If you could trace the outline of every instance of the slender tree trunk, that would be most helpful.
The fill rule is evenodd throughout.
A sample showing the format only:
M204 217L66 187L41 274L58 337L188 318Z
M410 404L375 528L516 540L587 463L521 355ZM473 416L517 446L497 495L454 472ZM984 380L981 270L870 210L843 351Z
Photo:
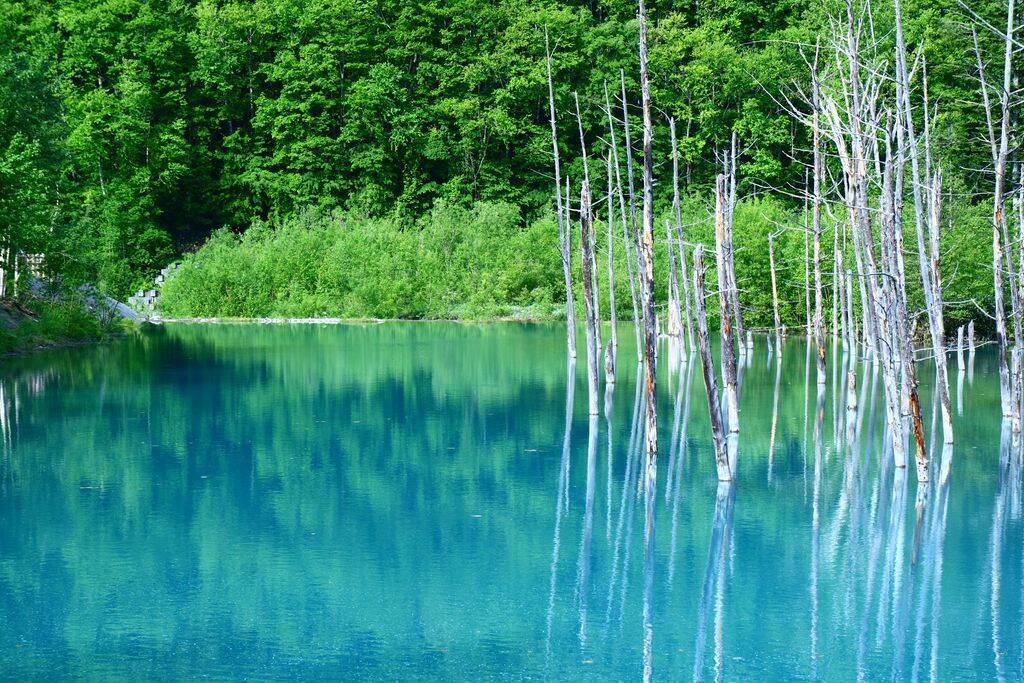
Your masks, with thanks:
M608 119L611 150L616 178L616 184L622 227L627 274L630 288L633 321L638 359L642 359L642 338L639 307L633 268L633 251L635 228L635 215L631 186L628 218L622 183L618 150L615 134L615 127L607 87L605 83L605 100ZM627 155L631 160L631 154L627 150Z
M559 148L557 138L557 130L552 71L552 56L547 29L545 27L545 39L546 61L549 96L549 113L554 163L556 210L562 260L566 299L567 341L568 352L571 357L576 358L575 312L570 250L571 238L571 229L564 219L569 207L563 212L561 193L561 176Z
M703 376L707 395L716 465L719 481L732 481L732 473L726 445L726 434L722 416L717 377L711 353L706 309L705 278L706 271L703 258L703 245L697 245L694 250L694 301L696 312L696 330L697 348L701 359Z
M614 258L614 239L613 235L614 215L614 192L611 157L610 153L606 158L608 192L607 197L607 258L610 330L610 340L605 353L605 369L606 381L610 384L616 382L617 323L615 293Z
M816 351L817 384L820 386L826 383L825 336L823 317L823 300L821 263L822 207L821 182L824 170L821 149L821 134L819 120L819 88L817 78L817 69L814 68L812 103L813 108L812 123L813 166L812 195L813 266L814 274L814 314L813 323Z
M671 222L666 218L665 224L668 260L669 260L668 279L668 313L669 317L668 324L668 335L676 337L681 337L683 330L681 304L676 262L676 253Z
M636 216L636 207L633 166L632 145L629 122L628 108L625 85L624 71L620 70L620 75L623 115L624 142L626 150L626 158L631 235L630 235L635 253L640 304L639 309L641 326L637 334L641 342L637 347L638 359L643 362L646 342L643 333L646 325L646 311L644 299L644 276L643 258ZM642 40L646 52L646 33ZM646 31L646 19L644 19L644 31ZM647 70L645 64L642 70Z
M675 119L669 118L673 160L673 207L677 244L678 248L677 253L680 262L686 328L689 348L693 349L694 343L690 283L685 250L683 246L684 237L682 228L681 201L679 182L679 155L675 131Z
M593 417L599 414L599 358L600 354L596 330L597 325L596 292L595 288L592 234L593 228L589 184L585 179L581 188L580 207L582 278L585 312L587 351L587 365L589 413Z
M589 253L590 257L593 297L594 316L597 323L594 329L596 344L599 351L602 347L600 326L601 314L600 316L599 295L600 289L596 253L597 253L596 230L591 229L589 236L591 241ZM584 172L584 178L588 191L588 200L591 196L589 190L590 186L589 163L579 103L578 92L573 91L574 98L580 146ZM586 207L590 213L589 220L593 223L594 217L592 206Z
M729 295L729 268L727 262L729 251L727 246L726 207L728 200L728 177L723 174L718 176L716 187L715 235L716 239L716 268L718 281L720 312L721 357L725 396L728 415L728 427L730 432L739 432L737 364L733 326L734 320L731 309L732 301Z
M924 229L925 219L925 203L922 196L922 181L914 119L909 90L910 84L907 63L907 53L903 32L901 1L894 0L896 51L897 110L902 118L901 127L906 137L906 146L909 152L912 190L915 214L914 220L919 256L918 260L936 367L936 389L941 407L944 439L946 443L952 443L953 436L942 306L941 281L939 274L938 234L940 215L941 187L940 176L936 173L933 178L924 178L930 182L928 214L929 231L933 249L926 248ZM926 105L924 114L926 154L930 155L927 121L929 113ZM902 229L902 224L896 223L897 232Z
M781 341L779 338L781 327L781 319L779 309L779 305L775 259L774 240L774 233L769 233L768 237L769 255L769 259L772 293L773 319L777 341L777 345L781 346Z
M657 345L656 314L654 293L653 232L653 131L651 113L651 100L648 71L647 22L645 0L639 0L639 55L643 126L643 231L639 246L641 291L643 300L644 324L644 362L647 405L646 410L646 479L649 492L655 490L658 449L658 436L656 410L656 357ZM653 506L653 495L647 503ZM654 529L648 528L648 538ZM653 518L653 514L648 516L649 523Z
M737 135L733 130L729 157L727 163L727 177L728 187L725 217L725 227L727 259L728 294L730 298L735 325L735 333L740 345L740 356L745 355L746 351L743 345L745 334L739 297L739 290L735 267L734 222L737 192Z

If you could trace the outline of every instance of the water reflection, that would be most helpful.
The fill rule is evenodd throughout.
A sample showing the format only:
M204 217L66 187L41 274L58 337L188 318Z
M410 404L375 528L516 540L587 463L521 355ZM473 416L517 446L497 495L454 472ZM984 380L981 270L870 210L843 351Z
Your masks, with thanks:
M42 356L10 363L0 382L0 671L13 678L271 677L636 679L1019 679L1023 663L1024 566L1020 443L1000 429L994 357L979 349L973 379L959 377L956 457L938 442L931 378L922 381L922 399L930 405L931 483L923 488L893 463L877 366L837 349L825 388L808 381L814 358L801 338L779 344L768 363L750 362L765 347L746 353L741 404L745 431L729 440L730 458L744 460L733 485L716 482L704 392L692 361L665 372L658 399L663 443L657 492L644 487L642 369L622 366L598 418L575 400L583 369L565 361L562 326L369 325L338 328L167 328L111 347Z

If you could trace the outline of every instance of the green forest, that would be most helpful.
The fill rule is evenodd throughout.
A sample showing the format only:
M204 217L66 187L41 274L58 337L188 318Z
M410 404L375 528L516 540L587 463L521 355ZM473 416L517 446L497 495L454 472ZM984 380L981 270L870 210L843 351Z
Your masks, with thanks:
M573 99L576 92L598 201L606 194L601 156L607 153L606 83L615 109L621 72L632 117L639 117L637 7L631 2L408 0L63 0L0 0L0 239L9 281L18 253L44 253L46 271L64 283L90 283L122 301L173 261L185 263L163 292L168 315L385 317L406 318L558 317L566 311L554 205L544 34L549 33L564 175L576 182L584 175ZM743 305L750 325L771 324L766 237L775 232L783 322L798 326L805 320L805 183L810 156L807 127L793 118L785 103L809 84L809 55L829 42L846 4L803 0L722 0L713 2L654 2L649 6L651 87L654 106L655 227L672 211L671 154L667 118L676 120L686 237L691 243L713 239L713 184L733 135L738 141L737 270ZM1006 11L997 4L972 5L971 15L954 0L909 0L902 6L907 42L915 60L914 97L930 101L935 162L943 171L943 282L949 324L977 317L980 331L988 328L993 295L991 245L992 179L970 22L999 24ZM891 61L893 7L884 2L869 8L875 57ZM993 73L1001 70L1002 41L981 27L980 50ZM845 220L840 180L825 189L829 230ZM658 291L665 288L665 245L655 244ZM624 277L617 281L620 320L628 316L629 288ZM910 277L910 302L919 302L921 284ZM625 259L622 243L612 240L616 258ZM599 252L608 246L600 228Z

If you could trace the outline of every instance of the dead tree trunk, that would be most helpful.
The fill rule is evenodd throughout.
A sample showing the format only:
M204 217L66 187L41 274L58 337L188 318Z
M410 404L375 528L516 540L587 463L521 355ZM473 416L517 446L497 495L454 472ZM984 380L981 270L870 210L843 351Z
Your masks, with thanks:
M599 414L599 348L596 331L597 324L596 293L595 289L592 233L593 229L589 184L585 179L581 188L580 207L582 278L585 312L587 351L587 366L589 413L593 417Z
M768 237L769 255L769 259L772 293L773 317L776 338L776 342L781 353L781 340L780 336L781 326L781 319L779 309L779 305L774 244L774 233L769 233Z
M545 39L546 61L549 96L549 113L554 164L556 211L566 297L567 342L568 352L571 357L576 358L575 313L571 263L571 230L565 219L561 195L561 173L553 86L552 65L552 53L550 49L548 33L545 27Z
M729 294L729 268L727 262L729 251L727 246L726 207L728 200L728 177L722 174L717 177L716 188L715 232L716 242L716 267L719 293L721 352L721 358L728 418L728 427L730 432L739 432L737 362L735 347L732 309L732 300Z
M745 355L746 351L744 344L745 332L739 298L739 290L735 267L734 220L737 197L737 135L733 130L729 155L727 162L727 200L725 206L725 226L727 261L728 293L734 318L736 339L738 340L740 355Z
M637 348L638 360L643 361L645 341L643 332L646 324L645 318L646 312L644 301L644 279L643 256L641 252L640 233L642 228L638 227L636 217L636 207L633 166L632 145L629 122L628 103L626 95L624 71L620 70L620 75L623 117L624 141L626 152L626 158L631 235L636 262L639 297L640 328L637 334L641 342ZM646 43L646 35L642 41Z
M719 481L732 481L732 473L727 450L726 436L721 409L717 376L715 372L710 346L706 307L705 278L706 271L703 258L703 245L697 245L694 250L694 301L696 312L696 332L697 346L702 365L702 370L707 396L717 472Z
M648 70L647 23L645 0L639 0L639 57L643 129L643 215L642 238L639 243L641 293L643 300L644 326L644 363L646 396L647 400L645 441L647 458L646 467L647 491L655 491L658 448L658 436L656 410L656 364L657 338L654 290L653 235L653 131L651 113L651 101Z
M690 283L685 249L683 247L684 236L683 235L681 209L681 199L679 185L679 155L675 131L675 119L669 118L673 160L673 209L675 221L675 229L678 249L677 253L681 270L682 290L684 303L685 321L689 348L693 349L694 343Z
M616 381L617 321L615 295L614 260L614 239L613 235L614 215L614 191L611 160L611 154L606 157L607 179L607 207L608 211L607 222L607 256L610 332L610 340L605 353L605 369L606 381L610 384Z
M823 315L823 303L821 261L821 215L822 207L821 182L824 171L821 149L821 136L819 120L819 88L817 78L817 70L816 65L813 69L812 84L812 144L813 148L812 215L814 288L815 293L813 326L816 345L816 353L817 385L824 385L826 381L825 338Z
M1005 317L1003 273L1006 261L1003 251L1003 235L1006 231L1005 200L1005 179L1010 142L1011 106L1015 19L1015 0L1008 0L1006 31L1004 35L1004 57L1002 86L999 90L999 132L996 136L994 109L989 96L989 90L976 31L972 31L984 109L986 114L988 137L994 168L993 213L992 223L993 257L994 311L1002 411L1004 417L1013 418L1013 388L1007 363L1008 337Z
M605 101L609 127L610 143L616 179L617 194L621 218L627 274L630 288L633 321L638 359L642 359L642 338L637 288L635 284L633 250L635 230L635 208L633 204L632 189L632 180L630 176L630 195L628 213L623 190L614 121L606 83L605 86ZM627 155L630 160L632 154L627 150ZM631 161L628 168L631 169Z
M667 251L669 263L668 276L668 336L680 337L683 331L682 320L682 312L680 298L680 289L678 281L676 259L676 253L671 222L666 218L665 224Z
M915 230L919 255L918 260L936 367L936 389L941 407L944 439L946 443L952 443L953 439L951 408L950 403L941 289L941 280L939 274L938 234L939 230L941 192L940 177L936 172L934 178L924 178L932 184L928 189L928 219L931 249L926 247L925 234L925 203L922 196L922 181L917 140L909 90L910 86L906 47L903 34L901 0L894 0L896 52L896 80L897 110L905 137L910 159L912 193L915 213ZM929 114L926 105L924 113L926 154L930 155L927 122Z
M591 229L589 236L591 242L589 251L593 294L592 304L594 308L594 317L597 322L594 328L597 350L602 348L600 325L599 279L596 254L597 250L596 239L596 231ZM589 191L590 185L588 156L579 103L578 92L573 91L580 144L584 173L584 181L588 190L588 200L590 197ZM593 224L593 215L592 206L586 207L590 213L589 218Z

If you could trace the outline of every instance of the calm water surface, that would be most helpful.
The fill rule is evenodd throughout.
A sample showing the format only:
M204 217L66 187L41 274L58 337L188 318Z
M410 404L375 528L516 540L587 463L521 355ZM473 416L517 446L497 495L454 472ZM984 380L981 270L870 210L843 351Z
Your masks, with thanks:
M331 326L169 325L103 348L70 350L5 361L0 371L0 674L3 678L274 677L564 679L698 678L896 679L1022 678L1024 570L1020 461L1001 427L993 352L981 348L963 376L951 365L957 442L953 450L933 449L933 483L920 491L912 471L895 469L885 447L881 380L870 367L856 367L857 411L847 411L843 355L829 352L828 382L819 395L803 338L788 341L779 367L759 339L742 378L738 479L732 488L717 485L700 368L673 369L674 350L663 342L659 370L660 459L652 519L636 477L640 469L635 351L621 347L619 383L602 396L603 414L588 419L583 358L568 376L560 325L383 324ZM935 442L931 366L921 365L926 437Z

